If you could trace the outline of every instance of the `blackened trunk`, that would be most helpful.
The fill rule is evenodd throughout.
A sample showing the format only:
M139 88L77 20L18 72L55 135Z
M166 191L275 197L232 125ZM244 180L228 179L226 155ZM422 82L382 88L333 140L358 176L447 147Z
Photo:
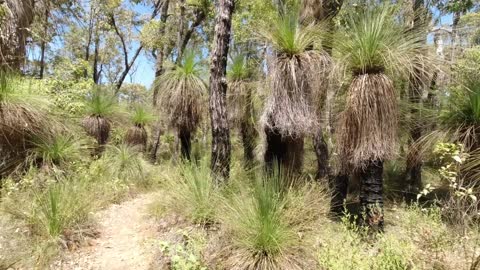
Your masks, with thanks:
M376 231L382 231L384 225L383 202L383 161L377 161L370 161L365 168L361 170L359 175L361 180L360 197L361 208L364 215L364 223Z
M150 156L151 162L155 163L157 159L157 156L158 150L160 146L160 138L162 133L161 126L161 122L159 121L158 120L153 129L153 140L154 138L153 144L151 147L151 151Z
M48 1L46 1L45 5L45 9L44 34L43 32L44 36L42 39L41 44L41 52L40 67L39 78L42 79L44 78L45 66L45 58L48 33L49 12L49 8Z
M182 159L186 160L187 161L191 161L191 132L187 130L179 130L178 135L180 141L181 147L181 151Z
M212 135L212 145L211 168L215 181L225 181L229 178L231 153L230 134L228 123L228 117L226 105L227 82L226 75L227 58L228 54L231 31L232 16L234 8L234 0L220 0L216 2L217 7L217 11L215 27L215 35L212 54L210 72L210 96L209 105L211 121Z
M278 169L287 174L297 174L302 173L304 148L304 139L300 137L301 138L284 137L278 132L267 127L265 130L267 148L265 152L264 159L267 173L271 173Z
M324 137L323 131L320 128L317 133L314 137L314 147L317 159L317 168L316 179L318 180L323 179L329 175L329 152L328 145Z
M347 197L348 189L348 183L349 179L347 174L338 174L331 179L330 187L332 191L331 206L331 213L335 216L339 216L343 214L344 210L344 203Z

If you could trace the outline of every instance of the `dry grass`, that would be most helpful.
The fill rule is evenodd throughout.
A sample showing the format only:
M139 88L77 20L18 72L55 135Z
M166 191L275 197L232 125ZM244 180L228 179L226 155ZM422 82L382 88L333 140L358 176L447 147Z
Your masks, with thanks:
M181 65L176 66L172 69L168 70L156 81L155 86L161 89L159 97L162 110L166 113L171 126L179 130L187 130L191 132L195 130L198 126L206 109L205 103L205 98L207 91L206 85L200 76L201 70L196 61L194 53L188 53Z
M143 126L140 126L136 125L131 127L127 130L127 131L125 135L125 142L130 145L134 146L138 146L142 148L142 150L146 149L147 142L148 138L148 136L147 132Z
M277 130L284 136L299 137L315 133L319 125L319 120L316 111L316 105L312 102L324 87L325 74L329 63L329 59L325 54L314 51L308 51L293 57L286 56L276 57L271 60L269 78L271 93L267 99L264 111L261 120L262 124L268 128Z
M339 153L348 169L353 169L360 168L366 165L369 160L385 160L393 157L396 149L397 112L396 97L395 90L392 81L383 73L367 74L360 75L354 78L348 91L346 108L341 118L339 133Z
M110 133L111 126L109 120L101 116L87 116L82 122L82 124L87 134L93 137L97 140L98 145L103 145L107 143Z

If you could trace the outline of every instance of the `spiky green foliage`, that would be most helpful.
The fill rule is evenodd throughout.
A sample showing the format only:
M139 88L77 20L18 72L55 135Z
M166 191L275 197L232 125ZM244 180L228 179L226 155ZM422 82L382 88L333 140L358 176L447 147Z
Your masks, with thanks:
M106 89L96 88L89 94L86 100L86 114L90 116L101 117L108 117L113 115L118 109L117 101L115 99L114 95L108 93Z
M215 219L215 213L218 206L218 190L211 176L211 171L209 165L208 159L202 159L199 164L189 163L181 164L179 170L180 175L168 176L165 183L166 187L166 198L163 199L166 207L171 209L178 213L182 214L194 223L201 224L205 224L212 223Z
M286 55L290 57L301 54L308 50L313 46L317 47L321 45L321 40L326 36L321 25L310 24L306 26L302 26L299 20L298 11L292 10L276 19L278 20L273 24L271 28L266 31L261 33L264 39L268 40L271 45L276 52Z
M396 17L397 11L396 7L390 4L382 4L358 9L349 9L346 15L346 23L342 30L338 32L334 46L339 61L344 64L347 68L355 73L379 72L384 71L397 75L401 74L408 78L409 75L415 74L415 70L428 73L425 64L422 60L426 44L424 34L418 30L412 30L409 26L400 24Z
M251 190L244 190L226 197L226 208L218 217L228 230L232 238L232 245L229 249L230 254L225 263L225 268L252 269L303 269L307 265L311 265L309 243L302 241L298 233L308 234L316 226L314 225L327 210L329 195L319 186L310 184L295 186L291 177L275 174L268 177L255 179Z
M68 165L71 161L80 161L83 157L86 149L82 141L72 135L64 134L58 134L60 135L46 136L38 136L32 141L33 147L29 152L30 152L28 160L32 162L40 161L44 165L49 166L53 165L58 166Z
M153 114L146 108L144 104L142 105L138 105L134 107L134 111L131 117L132 122L137 126L144 126L147 124L151 123L155 118Z
M117 146L108 146L105 154L102 158L102 162L105 167L112 177L122 180L130 182L142 182L145 178L145 173L144 162L141 156L140 150L139 152L137 148L125 144L121 144Z
M202 68L196 60L196 55L192 52L187 52L181 64L174 67L166 71L155 83L155 87L160 88L159 97L162 108L168 116L170 125L178 129L184 129L190 131L194 131L197 127L200 121L205 108L205 98L207 91L207 87L201 77L202 72Z

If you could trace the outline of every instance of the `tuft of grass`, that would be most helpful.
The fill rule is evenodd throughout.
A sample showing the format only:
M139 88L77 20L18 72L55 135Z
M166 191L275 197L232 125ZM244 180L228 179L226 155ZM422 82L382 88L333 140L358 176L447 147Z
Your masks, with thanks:
M71 162L83 159L86 150L82 141L72 135L58 134L60 135L44 136L38 136L32 141L33 147L29 152L30 152L28 160L32 162L40 161L43 166L62 166L67 165Z
M150 123L155 119L154 115L149 112L145 107L144 105L138 105L134 107L134 111L131 117L132 122L137 126L142 127Z
M16 193L6 198L2 205L4 211L11 215L15 218L23 221L28 224L34 234L41 237L53 238L57 238L64 234L67 230L74 230L79 226L88 222L90 213L94 207L93 198L87 187L83 181L73 181L69 179L63 179L58 182L47 181L47 187L42 190L36 190L32 189Z
M85 104L86 114L93 117L108 117L113 115L118 109L118 105L114 95L110 94L105 89L95 88L90 94L87 98Z
M215 221L215 214L218 204L219 193L211 176L211 171L207 159L202 159L199 164L189 163L181 164L179 170L179 174L167 176L165 180L165 188L166 198L163 198L165 207L175 213L181 214L187 218L192 222L199 224L208 224Z
M310 260L311 254L311 246L309 234L323 214L322 211L328 209L328 203L322 199L328 199L327 193L323 193L317 186L308 184L302 187L295 187L288 185L283 177L277 175L256 179L250 192L242 192L231 195L231 198L225 198L225 209L219 217L231 237L231 253L226 263L226 268L235 266L241 269L302 269L316 264ZM321 206L317 210L315 206Z
M125 181L133 183L137 182L141 182L145 180L145 163L138 148L125 144L121 144L117 146L108 146L107 150L105 154L102 158L102 165L109 173L111 177L119 179Z

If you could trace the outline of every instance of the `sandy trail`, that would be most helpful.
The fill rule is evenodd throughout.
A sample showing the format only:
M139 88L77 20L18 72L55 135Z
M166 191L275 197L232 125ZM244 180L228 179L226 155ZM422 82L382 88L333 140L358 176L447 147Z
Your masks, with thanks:
M127 270L132 269L139 270L148 269L153 259L155 253L154 240L156 229L154 220L148 216L147 211L148 205L154 200L155 194L143 194L132 200L124 202L118 205L112 205L107 209L100 212L96 216L99 223L100 237L94 241L90 247L83 248L78 251L68 255L66 259L62 262L56 265L53 269L63 269L120 270Z

